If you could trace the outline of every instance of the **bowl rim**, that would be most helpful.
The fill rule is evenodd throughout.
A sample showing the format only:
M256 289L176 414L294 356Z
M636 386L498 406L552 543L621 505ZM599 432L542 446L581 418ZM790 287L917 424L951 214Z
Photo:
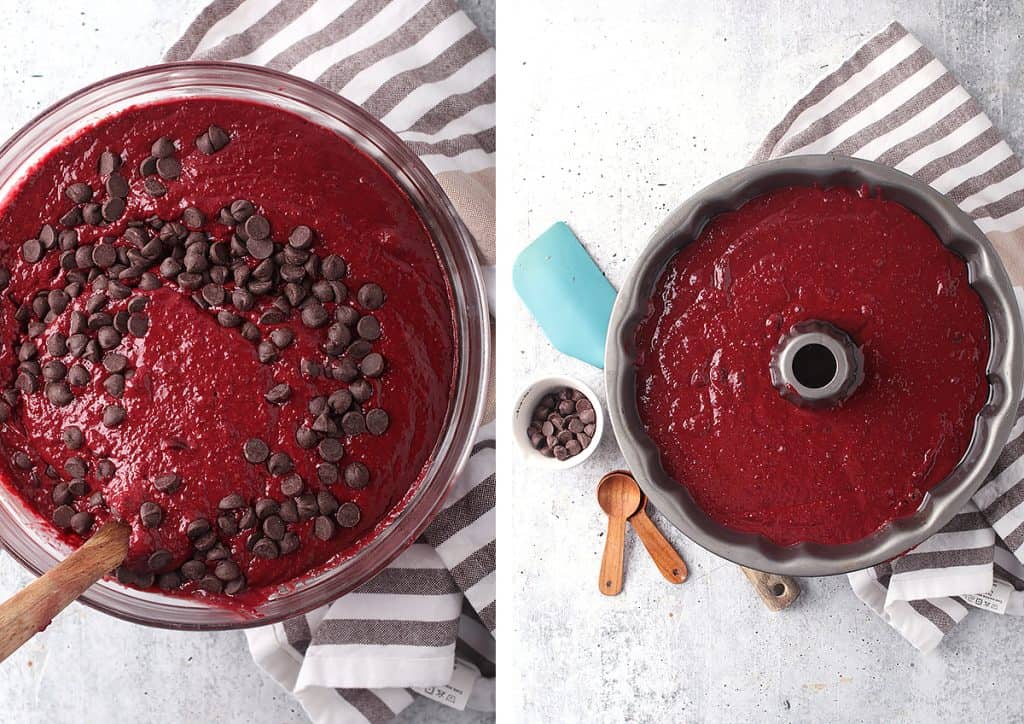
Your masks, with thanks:
M334 123L327 126L372 159L414 205L434 243L453 296L453 330L457 337L457 364L445 423L420 477L370 533L358 553L337 557L307 575L313 583L289 581L257 607L217 605L216 601L195 597L173 596L126 587L108 578L96 583L77 600L110 615L136 623L177 630L226 630L272 624L311 610L336 599L372 578L412 544L440 511L458 475L468 459L486 406L487 369L490 357L489 313L484 281L472 236L437 180L422 161L392 130L354 103L316 83L261 66L215 61L186 61L145 66L98 80L60 99L30 119L0 147L0 176L5 162L17 168L0 182L17 185L24 177L31 154L10 160L11 153L26 154L25 144L37 142L32 152L55 147L67 137L67 132L40 141L31 137L44 122L122 90L131 98L178 90L178 97L240 97L240 91L257 91L256 103L278 98L291 104L278 106L293 112L300 106ZM29 555L28 544L0 535L1 546L36 576L55 564L54 549L71 550L67 543L51 543L45 552L36 544ZM17 524L11 513L14 497L0 481L0 522L12 530ZM345 580L328 585L371 548L377 557ZM93 112L66 121L71 125L93 117L105 118L128 106L122 105L111 111ZM204 89L193 96L179 91L190 86ZM32 556L52 558L41 566ZM273 613L260 613L259 608L271 606Z
M835 575L871 567L910 550L941 529L981 486L1009 437L1021 397L1024 368L1020 314L1009 277L990 241L968 216L949 199L925 183L905 173L871 161L830 154L785 157L753 165L727 175L694 194L665 219L635 261L617 297L610 322L606 348L606 383L611 424L627 461L648 497L674 526L705 549L740 565L769 573L804 576ZM666 264L683 246L697 237L709 220L777 187L811 185L879 188L886 197L906 207L929 223L943 244L966 259L971 285L984 300L989 317L991 348L987 371L990 387L989 398L979 414L968 450L949 476L930 490L915 513L892 521L865 538L846 544L799 543L788 547L776 544L761 535L736 531L715 522L698 506L684 486L672 479L663 468L657 448L643 429L636 403L634 329L646 313L647 300Z

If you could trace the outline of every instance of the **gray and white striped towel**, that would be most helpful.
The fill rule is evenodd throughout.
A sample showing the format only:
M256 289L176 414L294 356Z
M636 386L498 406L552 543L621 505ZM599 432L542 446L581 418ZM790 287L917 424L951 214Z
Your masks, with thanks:
M435 174L475 238L485 270L494 265L495 52L470 19L449 0L213 0L168 51L167 60L212 59L263 65L323 84L365 108L398 134ZM414 701L410 687L425 687L423 693L439 698L454 692L437 688L450 683L466 693L468 701L456 699L455 706L494 710L495 642L495 434L493 422L480 429L473 452L443 508L420 539L372 581L330 605L282 624L246 631L254 660L299 700L314 722L385 722ZM493 419L493 371L491 401L486 419Z
M981 228L999 251L1020 300L1024 281L1024 167L980 107L937 58L898 23L893 23L814 87L770 133L755 155L754 161L789 155L832 152L877 161L919 177L955 201ZM1005 613L1024 614L1024 419L1021 408L1009 442L983 486L968 505L944 529L912 551L892 561L848 576L855 594L921 651L931 650L969 611L967 600L987 608L1005 608ZM995 595L981 602L971 594L988 594L996 586Z

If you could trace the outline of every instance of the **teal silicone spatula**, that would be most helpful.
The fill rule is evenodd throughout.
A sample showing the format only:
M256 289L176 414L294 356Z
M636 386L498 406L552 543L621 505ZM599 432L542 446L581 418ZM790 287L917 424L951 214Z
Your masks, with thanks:
M520 253L513 266L513 283L516 290L551 342L559 351L603 369L605 340L616 291L567 225L558 221Z

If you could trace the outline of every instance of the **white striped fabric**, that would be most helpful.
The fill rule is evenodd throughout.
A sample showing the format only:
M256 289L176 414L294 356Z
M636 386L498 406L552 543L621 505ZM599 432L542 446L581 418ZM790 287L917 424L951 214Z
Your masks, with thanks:
M1024 168L978 105L939 61L897 22L867 42L837 70L820 81L770 133L755 155L754 161L805 153L838 153L879 161L921 178L957 202L990 238L1008 269L1020 301L1024 279ZM961 597L990 591L996 578L1013 585L1006 613L1024 614L1024 418L1021 410L1007 446L977 496L940 533L896 560L848 576L854 591L867 605L919 649L927 652L971 610Z
M167 60L216 59L263 65L321 83L359 104L394 130L436 175L477 240L482 262L493 264L494 223L493 172L495 161L495 51L452 0L213 0L167 53ZM473 452L439 515L416 543L373 580L329 606L278 625L246 631L254 660L297 698L315 723L385 722L415 701L411 688L444 685L451 679L456 658L475 676L467 707L493 711L495 703L495 434L493 422L480 430Z

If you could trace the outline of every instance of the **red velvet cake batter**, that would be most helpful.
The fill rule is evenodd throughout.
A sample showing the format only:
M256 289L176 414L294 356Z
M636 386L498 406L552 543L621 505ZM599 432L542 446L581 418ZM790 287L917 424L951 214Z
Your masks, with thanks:
M259 595L335 558L353 554L382 524L424 472L444 421L453 382L456 344L448 281L428 233L409 199L378 165L337 134L279 109L235 100L206 98L142 106L117 114L65 143L36 168L0 211L3 276L0 361L2 477L60 534L77 543L112 518L132 524L130 554L117 578L130 585L201 595Z
M971 443L975 418L987 399L988 322L982 300L969 285L965 262L943 246L929 226L907 208L861 189L785 188L757 197L736 211L714 217L695 242L684 247L661 274L646 317L637 330L639 412L669 474L686 487L706 514L731 529L760 534L781 545L808 542L836 544L854 541L917 509L924 493L951 473ZM768 368L773 348L794 323L818 319L843 329L864 352L865 381L842 404L826 409L804 409L783 398L772 384Z

